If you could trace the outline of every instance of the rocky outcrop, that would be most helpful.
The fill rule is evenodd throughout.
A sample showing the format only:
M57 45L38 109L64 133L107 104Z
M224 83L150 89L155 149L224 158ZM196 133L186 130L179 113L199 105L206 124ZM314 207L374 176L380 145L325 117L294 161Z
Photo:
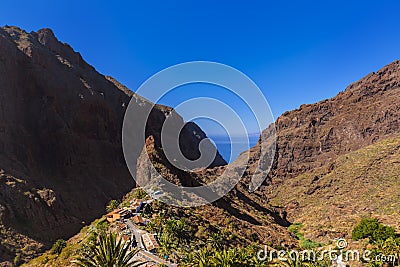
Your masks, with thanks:
M400 134L400 87L400 61L395 61L375 73L371 73L364 78L350 85L342 92L333 98L313 104L303 105L299 108L285 113L278 118L275 124L277 131L277 142L275 160L268 178L285 178L292 177L334 161L338 156L351 152L381 140ZM250 150L250 172L255 169L251 164L259 159L259 144ZM262 133L266 138L272 129L268 128Z
M400 61L396 61L357 82L352 84L343 92L331 99L308 105L302 105L299 109L285 113L277 119L276 123L263 131L262 136L266 142L276 126L276 152L271 169L264 184L254 193L248 193L249 184L259 162L263 165L268 161L260 155L260 144L241 154L237 160L230 165L234 171L245 168L244 177L234 190L213 205L221 207L239 222L244 224L255 233L255 239L264 242L276 242L280 237L266 237L265 232L275 231L283 236L285 232L282 228L287 226L296 219L296 215L307 210L307 215L320 212L325 201L324 196L317 193L324 191L328 199L337 194L338 186L327 187L319 183L320 176L315 175L302 181L304 175L310 175L319 170L330 174L335 168L335 160L342 155L355 151L382 140L400 135L399 121L400 115L400 90L399 86L400 74ZM159 163L161 173L172 182L192 186L189 182L200 184L214 180L227 169L227 166L187 173L174 171L173 167ZM342 189L347 195L342 198L348 199L353 189L349 181L356 181L358 176L346 170L341 178L349 180L339 184L349 186ZM162 152L154 148L153 141L148 141L147 148L153 162L162 163ZM142 178L152 176L144 161L140 161L139 171ZM313 206L316 201L305 204L294 201L311 199L313 195L318 195L321 204ZM355 201L360 210L367 209L370 203L359 198ZM362 196L365 191L357 189L354 195ZM255 174L262 175L263 167ZM285 182L292 179L296 182ZM250 216L246 211L252 211ZM288 237L287 242L292 241Z
M18 253L23 257L30 257L59 238L66 238L78 231L81 226L102 214L106 203L111 199L121 197L135 185L126 167L121 148L121 130L124 113L131 98L140 106L152 105L147 100L138 96L112 78L101 75L67 44L59 42L52 31L47 29L29 33L15 27L0 28L0 252L0 261L11 261ZM400 62L396 61L355 83L333 98L309 105L302 105L299 109L284 113L275 123L277 130L277 150L272 168L266 183L254 194L247 193L247 185L260 157L259 144L247 152L251 161L242 162L243 156L233 163L238 169L247 168L244 179L229 195L205 209L205 213L212 221L216 209L223 209L235 218L235 223L257 234L253 239L265 242L268 238L279 242L290 238L285 228L289 223L284 209L271 206L268 198L274 195L269 193L283 180L293 178L323 166L328 172L334 169L334 162L339 156L376 142L399 134L400 100L399 82ZM225 162L218 153L210 169L187 172L175 168L165 161L160 142L161 127L167 116L176 115L171 108L159 105L152 110L146 130L147 144L145 151L140 145L132 148L137 158L150 151L150 159L159 164L159 169L174 183L191 186L211 181L224 171ZM180 137L181 150L187 158L195 159L200 156L198 146L206 136L197 125L190 123L184 127ZM324 188L317 183L301 191L308 196L318 195ZM149 175L147 165L139 159L138 175ZM292 214L302 203L293 203L286 208ZM272 132L270 128L261 133L267 137ZM177 117L176 123L183 124L182 118Z
M253 194L249 195L249 199L264 199L260 206L271 209L271 205L282 207L290 222L304 222L306 230L314 237L326 243L331 238L345 235L347 239L358 217L372 214L398 228L393 219L393 214L386 214L382 206L395 206L398 201L396 192L396 174L398 169L397 162L390 158L399 156L396 146L390 153L383 153L387 147L385 141L400 137L400 61L396 61L350 85L335 97L313 104L303 105L298 109L284 113L275 123L276 129L276 152L271 170L266 177L264 184ZM246 166L244 178L237 188L247 187L254 173L259 162L267 159L260 156L260 142L256 146L245 152L232 164L238 167ZM262 132L265 141L273 130L272 126ZM371 199L371 192L381 196L379 202ZM315 234L316 229L325 229L324 234ZM352 155L363 155L355 161ZM245 160L248 154L249 160Z
M135 183L126 167L121 146L121 131L124 112L131 98L135 98L137 103L151 104L148 101L136 95L112 78L101 75L67 44L59 42L50 28L28 33L16 27L2 27L0 31L0 168L2 172L0 179L0 223L9 231L13 231L48 247L56 238L66 238L72 235L86 223L103 214L105 205L111 199L119 198L132 189ZM191 124L184 128L182 142L182 149L185 155L196 158L199 154L198 143L207 136L196 126ZM171 112L171 108L157 105L152 111L148 123L146 133L157 138L166 116ZM23 242L0 253L0 261L5 259L10 260L10 255L16 255L24 245ZM212 166L226 164L218 154ZM135 152L138 157L143 147L136 147Z
M210 204L191 209L190 216L192 217L200 216L208 222L217 224L221 229L230 228L234 225L235 231L238 235L243 237L239 243L232 241L229 245L236 246L234 245L242 246L249 245L253 242L263 242L277 244L284 243L291 247L295 245L295 238L288 232L286 227L290 224L283 209L274 207L269 204L267 199L257 194L248 193L247 185L240 184L225 196ZM174 167L166 158L162 150L156 145L153 137L149 136L146 140L146 146L142 153L138 162L137 171L138 183L142 184L146 184L151 178L153 183L160 175L171 183L182 186L191 187L196 187L217 179L225 170L226 166L222 166L205 169L198 169L191 171L187 171ZM183 204L186 199L196 197L188 194L179 199ZM163 192L173 190L164 184L160 187ZM174 209L173 204L169 208ZM154 165L155 169L149 167Z

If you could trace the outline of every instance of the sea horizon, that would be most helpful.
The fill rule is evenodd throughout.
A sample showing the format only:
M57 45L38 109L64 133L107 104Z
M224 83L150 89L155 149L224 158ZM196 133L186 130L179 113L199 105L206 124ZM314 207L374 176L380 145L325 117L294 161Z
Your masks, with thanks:
M230 163L234 161L238 158L241 153L249 149L255 145L258 141L260 134L258 133L252 133L246 136L231 136L220 134L212 135L212 134L208 136L215 144L219 152L226 162ZM247 144L246 138L248 138L248 142Z

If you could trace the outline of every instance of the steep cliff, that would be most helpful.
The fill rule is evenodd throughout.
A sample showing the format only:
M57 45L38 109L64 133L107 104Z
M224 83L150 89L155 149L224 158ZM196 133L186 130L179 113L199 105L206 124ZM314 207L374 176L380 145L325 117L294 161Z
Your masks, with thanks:
M101 75L67 44L59 42L50 28L28 33L16 27L2 27L0 31L0 222L1 230L0 261L11 260L18 254L29 256L36 251L48 246L58 238L67 238L75 233L85 224L100 216L104 211L105 204L111 199L120 198L134 187L134 182L126 166L121 147L121 131L124 112L131 98L135 98L137 104L150 105L148 101L136 95L112 78ZM189 124L184 128L181 138L182 152L189 157L199 157L198 143L206 136L197 125ZM166 116L171 112L171 108L157 105L151 112L146 131L157 139ZM226 164L219 153L211 166ZM138 156L143 147L134 147L135 152ZM29 243L33 248L23 249Z
M277 134L276 152L272 168L265 182L254 194L268 199L268 205L283 207L289 221L304 223L310 237L326 242L336 237L345 236L347 239L352 228L361 216L374 216L391 225L400 228L395 210L398 204L399 179L398 175L399 163L395 158L399 158L398 141L400 134L400 61L396 61L350 85L335 97L313 104L303 105L298 109L284 113L275 123ZM238 166L247 165L244 180L247 184L254 173L260 156L260 142L254 147L245 153L234 164ZM267 140L272 126L262 132ZM250 157L249 163L243 160L247 153Z
M335 237L348 236L352 227L361 216L371 214L394 226L400 227L395 220L397 214L391 213L397 206L398 199L399 181L397 176L399 165L393 158L400 156L397 145L400 134L400 61L396 61L352 84L342 92L333 98L313 104L303 105L298 109L284 113L277 121L262 133L264 140L270 141L269 137L276 128L276 149L271 170L268 174L263 169L255 171L258 165L269 161L260 154L261 141L254 147L242 153L237 160L230 164L233 170L245 169L244 176L237 186L226 196L212 205L223 208L240 225L252 230L254 241L280 244L286 241L290 244L293 240L285 234L285 227L294 222L304 223L309 237L318 239L323 242L328 242ZM181 172L168 165L159 164L161 173L172 182L193 186L213 181L228 168L226 166L191 173ZM266 179L262 186L252 194L248 192L249 184L253 175L262 175L263 171ZM164 163L162 151L153 148L150 141L146 147L154 163ZM151 176L143 160L138 169L141 177ZM212 222L218 213L209 213L207 218ZM380 196L372 202L368 199L370 194ZM386 140L397 137L393 143ZM354 171L350 168L353 163Z
M337 156L350 152L400 133L400 61L395 61L375 73L371 73L364 78L348 86L345 91L339 93L336 97L313 104L307 105L302 105L299 109L285 113L277 119L276 125L278 133L277 140L277 156L273 176L291 176L322 165L334 160Z

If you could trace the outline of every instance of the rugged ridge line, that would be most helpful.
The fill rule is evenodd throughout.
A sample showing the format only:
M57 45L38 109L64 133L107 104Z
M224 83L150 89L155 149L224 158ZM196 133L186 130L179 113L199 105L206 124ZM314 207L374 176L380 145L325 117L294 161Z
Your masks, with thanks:
M277 149L272 169L268 176L270 182L274 178L287 178L296 176L312 169L320 167L329 162L333 162L338 156L354 151L383 139L398 136L400 132L400 61L398 60L389 64L378 71L370 74L358 81L350 85L343 91L333 98L324 100L314 104L301 105L298 109L286 112L279 117L275 123L277 134ZM250 163L259 158L260 142L246 153L250 153ZM262 134L266 139L269 135L271 129L267 127ZM248 167L248 173L252 174L255 168L254 164ZM244 164L240 158L234 164L239 165Z
M24 257L28 257L48 246L58 238L68 238L78 231L82 226L103 214L105 205L111 199L120 198L134 187L134 181L127 170L121 147L121 132L123 116L131 97L135 98L137 103L151 105L148 101L138 96L112 78L101 75L67 44L60 42L49 28L29 33L15 27L0 27L0 219L2 244L0 248L0 261L11 261L18 251ZM197 125L190 124L185 127L181 137L182 149L185 155L195 158L199 155L198 144L206 136ZM171 108L158 105L152 110L146 132L157 139L166 116L171 112ZM212 166L227 164L218 153ZM30 250L20 252L26 244L34 244ZM134 148L138 157L142 147Z

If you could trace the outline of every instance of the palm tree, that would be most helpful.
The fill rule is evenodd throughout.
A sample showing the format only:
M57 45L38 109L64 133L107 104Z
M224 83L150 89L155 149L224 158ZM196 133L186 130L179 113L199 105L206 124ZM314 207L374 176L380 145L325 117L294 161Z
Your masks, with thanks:
M236 255L237 256L233 250L222 250L224 251L219 251L215 252L214 256L212 259L214 266L223 267L234 267Z
M171 243L169 237L166 235L162 234L159 238L159 248L157 249L157 253L161 256L170 256L171 253L174 248L174 244Z
M210 259L211 255L207 249L205 248L203 248L199 250L188 254L187 258L184 259L184 266L191 267L210 267L214 266L210 263Z
M168 220L164 225L163 233L169 236L170 239L175 241L175 242L181 246L187 244L190 239L189 234L187 230L187 227L186 222L184 218L182 218L178 220L172 219Z
M257 256L253 256L257 253L253 253L250 249L246 248L235 248L231 249L231 254L233 255L235 264L238 266L257 266L257 264L260 265L258 260L257 262Z
M137 249L130 251L130 241L126 242L121 239L117 240L116 235L112 233L108 234L109 235L102 233L99 237L98 242L89 247L88 251L82 253L82 255L72 262L79 266L84 267L137 267L142 265L145 263L134 260L133 261L133 257L140 251Z

